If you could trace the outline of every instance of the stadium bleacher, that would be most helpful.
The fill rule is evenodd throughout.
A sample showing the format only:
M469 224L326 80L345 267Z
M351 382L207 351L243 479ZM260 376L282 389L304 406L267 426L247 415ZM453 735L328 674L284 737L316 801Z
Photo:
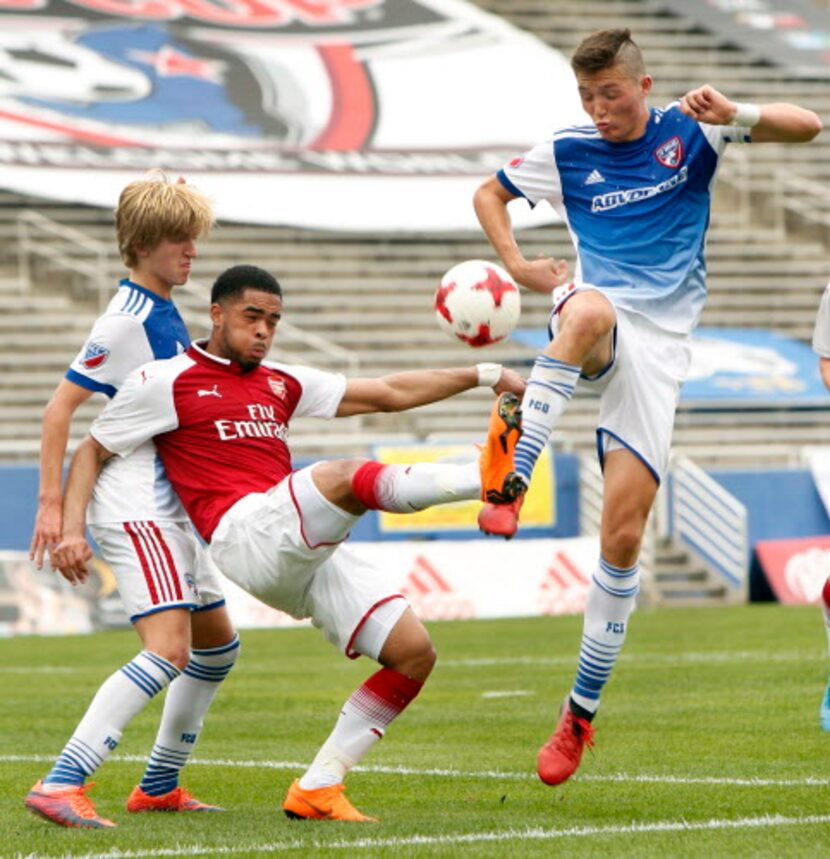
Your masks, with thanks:
M494 256L481 234L344 235L279 227L221 224L200 249L196 275L206 284L227 264L243 261L264 265L277 274L286 290L286 320L349 351L361 372L376 374L406 367L473 362L483 356L446 339L435 324L430 302L435 285L448 266L465 258ZM785 194L779 174L815 179L830 171L830 151L823 137L809 147L753 147L751 152L729 153L718 184L708 246L710 297L702 320L705 325L765 327L804 340L810 337L817 303L827 277L825 230L817 228L818 214L788 185ZM124 271L112 247L110 213L90 207L61 204L4 193L0 198L0 358L4 411L0 429L0 459L31 459L37 452L41 408L100 306L96 286L80 283L78 275L39 258L32 290L22 295L18 283L18 221L22 210L33 209L101 244L106 253L105 282L112 285ZM762 101L778 98L804 103L822 112L830 100L818 81L789 79L684 19L656 12L647 0L612 0L587 4L569 0L484 0L478 4L568 53L583 35L602 26L630 26L644 49L655 81L653 104L667 103L694 83L708 81L738 99ZM703 464L731 462L794 462L799 446L820 440L829 416L826 411L792 414L785 410L757 411L742 417L742 440L732 443L723 428L729 417L680 409L675 446ZM378 416L343 422L329 428L296 425L292 441L300 456L363 451L366 433L385 438L481 437L489 400L484 392L470 392L460 401L438 404L406 416ZM567 449L589 450L595 400L578 395L561 426L560 440ZM521 242L530 256L540 252L570 257L570 241L563 225L524 231ZM283 334L273 357L335 366L339 360ZM523 327L542 327L548 313L544 297L524 292ZM492 346L486 358L525 364L534 352L515 343ZM89 419L100 406L93 402L84 406L80 417ZM198 330L199 314L194 310L187 319ZM82 419L74 428L76 443L85 426ZM190 302L196 308L201 294L196 290ZM813 186L803 196L816 196Z

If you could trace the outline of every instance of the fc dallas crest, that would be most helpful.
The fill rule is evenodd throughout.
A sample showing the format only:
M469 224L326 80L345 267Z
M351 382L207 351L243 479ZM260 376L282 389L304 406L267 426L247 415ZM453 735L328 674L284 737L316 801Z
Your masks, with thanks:
M679 136L674 136L659 146L655 151L655 156L660 163L669 168L676 169L682 163L684 155L683 142Z

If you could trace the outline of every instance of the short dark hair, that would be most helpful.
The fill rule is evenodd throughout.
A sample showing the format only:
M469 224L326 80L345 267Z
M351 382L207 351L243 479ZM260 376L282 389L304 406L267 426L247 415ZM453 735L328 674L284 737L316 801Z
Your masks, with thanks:
M276 278L269 272L262 268L252 265L236 265L227 269L219 275L213 285L211 293L211 303L220 303L228 299L240 298L246 289L255 289L282 297L282 289Z
M571 59L571 66L575 73L592 74L609 68L619 63L626 66L632 77L638 78L645 74L645 65L639 48L632 38L630 29L613 29L609 28L595 32L585 38L576 49Z

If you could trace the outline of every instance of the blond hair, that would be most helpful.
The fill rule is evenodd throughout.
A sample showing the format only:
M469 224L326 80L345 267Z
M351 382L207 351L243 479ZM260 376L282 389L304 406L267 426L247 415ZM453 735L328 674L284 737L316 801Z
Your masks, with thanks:
M640 79L645 73L645 66L641 51L631 36L630 29L602 29L586 37L577 48L571 59L571 65L575 73L590 75L610 68L618 64L624 66L633 79Z
M161 170L151 170L145 178L129 183L121 192L115 214L116 229L119 252L124 263L130 268L137 266L139 250L152 250L165 240L178 241L189 239L197 240L209 232L215 221L212 204L209 198L192 186L181 181L171 182Z

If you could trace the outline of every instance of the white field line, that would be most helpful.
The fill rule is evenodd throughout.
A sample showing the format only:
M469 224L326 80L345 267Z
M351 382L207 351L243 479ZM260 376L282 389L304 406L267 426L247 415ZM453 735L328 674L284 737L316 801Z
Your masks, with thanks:
M711 664L758 662L797 662L805 664L823 661L826 657L822 650L772 652L760 651L703 651L678 654L644 653L621 653L617 662L645 667L666 665ZM534 666L547 667L566 666L571 667L576 664L578 655L575 650L571 655L557 656L536 656L490 657L463 659L443 659L439 657L438 668L486 668L502 666ZM81 668L66 666L0 666L0 674L87 674L101 671L99 667ZM266 669L264 664L246 664L246 670L260 672Z
M482 692L480 697L484 699L496 699L534 696L536 691L526 690L492 690L488 691Z
M338 841L289 839L243 846L244 852L265 854L294 850L369 850L434 845L461 845L533 840L538 842L602 836L641 835L654 833L757 829L786 826L805 826L830 824L830 815L791 817L779 815L693 821L683 819L619 825L574 827L563 829L532 828L444 835L416 835L404 837L343 839ZM125 850L114 849L103 852L81 854L73 853L53 854L27 853L25 859L151 859L161 857L232 855L240 853L240 845L228 846L212 846L201 844L181 844L166 848L134 849Z
M801 778L783 779L754 777L704 776L676 776L659 774L612 773L604 775L583 774L574 776L573 782L640 783L690 785L722 785L756 787L825 787L830 785L830 778L806 776ZM352 771L376 774L432 778L455 778L475 780L494 780L537 781L536 773L491 770L475 771L435 768L417 768L377 765L358 765ZM292 761L205 759L193 758L188 765L226 768L291 770L301 773L307 769L308 763ZM40 755L9 755L0 755L0 763L29 762L54 763L54 756ZM108 756L107 761L146 763L146 755L115 755Z

